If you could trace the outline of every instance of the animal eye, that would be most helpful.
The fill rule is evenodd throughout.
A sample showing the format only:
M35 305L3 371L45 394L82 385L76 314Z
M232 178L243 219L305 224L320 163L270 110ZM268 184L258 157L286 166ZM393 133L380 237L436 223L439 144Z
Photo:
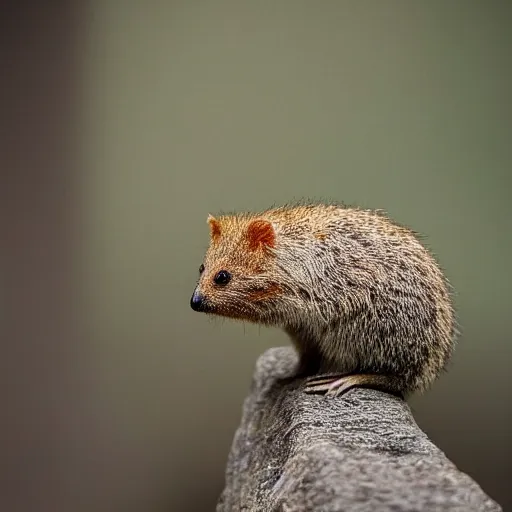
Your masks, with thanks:
M203 273L205 268L204 265L205 264L201 264L199 267L199 274L202 274Z
M221 285L225 285L230 281L231 277L230 273L224 270L221 270L215 275L214 280L215 284Z

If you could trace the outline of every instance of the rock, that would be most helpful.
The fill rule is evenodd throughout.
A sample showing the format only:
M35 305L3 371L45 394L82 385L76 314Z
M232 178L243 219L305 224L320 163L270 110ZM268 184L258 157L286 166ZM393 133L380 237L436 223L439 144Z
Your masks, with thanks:
M354 389L342 397L334 398L305 394L300 389L300 380L292 379L297 357L291 346L269 349L258 360L249 396L245 400L241 423L236 433L228 460L225 486L217 506L217 512L247 511L314 512L438 511L469 512L503 511L501 507L483 492L478 484L454 465L417 425L406 402L390 395L370 389Z

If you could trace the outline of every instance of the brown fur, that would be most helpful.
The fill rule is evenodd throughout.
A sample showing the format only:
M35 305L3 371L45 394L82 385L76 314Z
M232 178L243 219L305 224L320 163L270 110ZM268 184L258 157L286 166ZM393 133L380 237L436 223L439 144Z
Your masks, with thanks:
M208 218L212 240L204 258L204 267L195 292L201 296L204 311L216 315L281 327L288 333L301 358L299 372L305 376L334 371L338 388L345 390L352 386L367 385L399 394L426 390L445 367L453 352L456 330L449 285L433 256L420 242L414 232L393 222L381 212L326 204L311 204L273 208L260 213L242 213ZM225 285L215 284L214 277L221 270L230 272L231 280ZM313 379L312 386L325 391L326 378ZM341 375L353 375L350 379L338 382ZM324 388L318 388L320 380Z

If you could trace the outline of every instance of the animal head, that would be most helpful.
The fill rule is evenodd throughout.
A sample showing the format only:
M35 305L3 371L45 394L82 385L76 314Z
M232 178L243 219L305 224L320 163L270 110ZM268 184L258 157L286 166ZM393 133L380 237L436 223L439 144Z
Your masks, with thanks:
M210 229L210 243L203 262L199 268L199 280L191 300L191 306L193 310L226 317L263 323L270 323L271 312L269 308L270 302L279 295L279 286L270 278L275 262L276 231L272 223L262 218L250 216L226 216L215 218L209 214L207 221Z

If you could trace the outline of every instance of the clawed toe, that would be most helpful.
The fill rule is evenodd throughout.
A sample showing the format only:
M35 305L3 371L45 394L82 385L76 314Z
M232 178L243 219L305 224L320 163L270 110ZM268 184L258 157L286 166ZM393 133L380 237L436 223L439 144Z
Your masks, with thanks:
M304 391L309 394L324 394L330 396L336 396L344 392L344 387L351 376L328 376L325 375L321 376L317 376L307 379L307 380L304 386Z
M366 376L360 375L329 375L331 376L324 375L322 376L316 376L306 380L304 387L304 392L310 394L323 394L327 396L340 396L342 395L354 387L364 385L366 381Z

